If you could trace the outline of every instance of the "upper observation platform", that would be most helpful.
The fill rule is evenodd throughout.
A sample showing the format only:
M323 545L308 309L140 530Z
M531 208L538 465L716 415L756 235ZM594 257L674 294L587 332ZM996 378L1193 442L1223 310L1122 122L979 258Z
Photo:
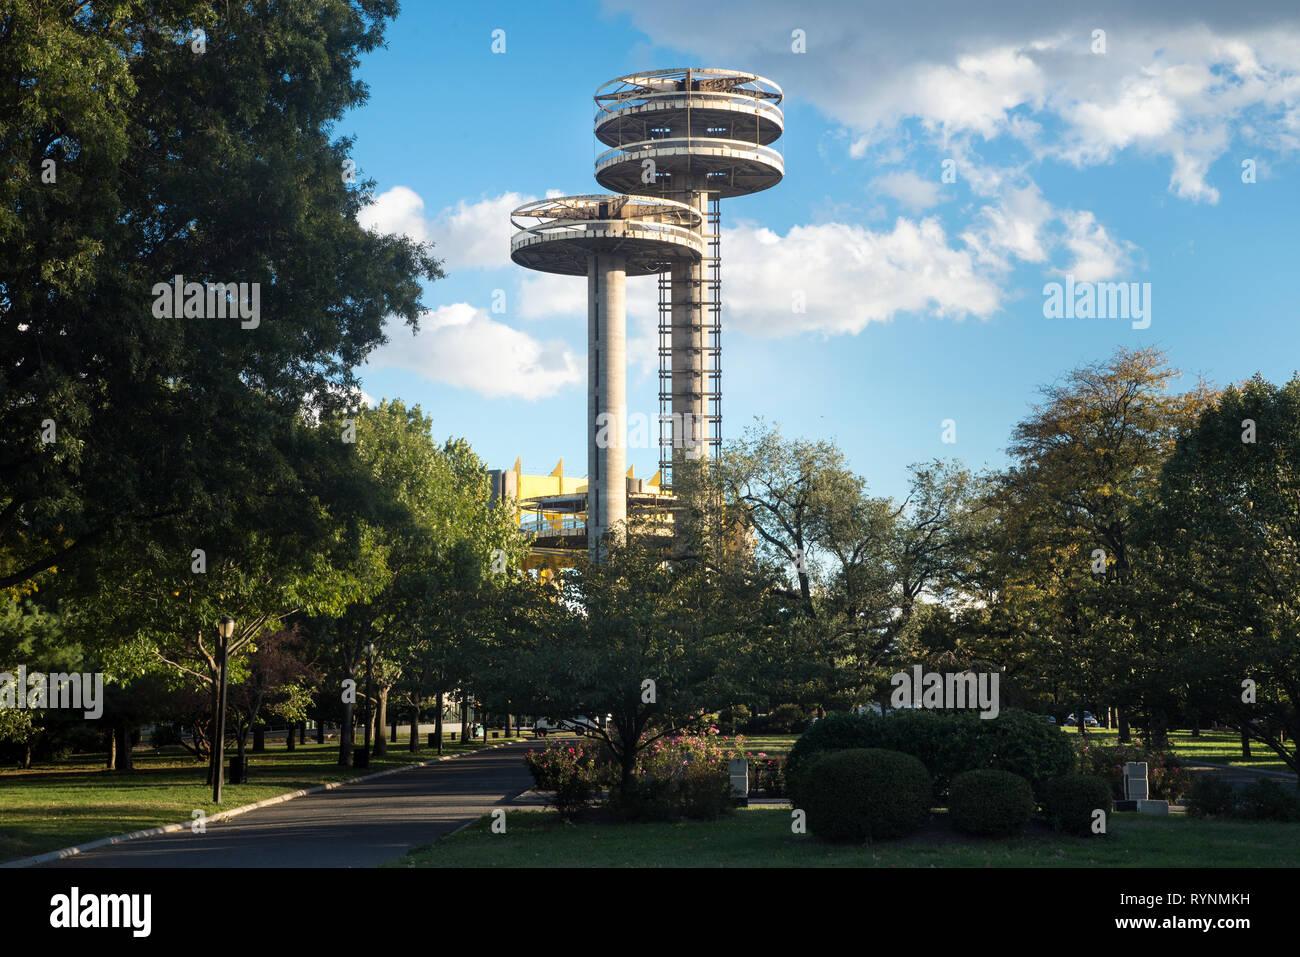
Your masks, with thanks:
M782 91L776 83L752 73L714 68L682 68L627 75L607 82L596 92L595 136L611 148L596 160L596 177L603 187L629 192L644 191L650 184L644 179L648 168L654 172L653 191L704 190L725 197L754 193L778 184L785 173L782 154L769 146L783 135Z
M580 195L539 200L520 207L511 214L512 224L520 230L511 241L511 258L516 264L541 271L567 275L587 275L590 254L616 255L625 258L627 276L654 274L675 263L700 261L704 251L704 240L699 231L702 220L701 213L690 205L666 199L632 195Z

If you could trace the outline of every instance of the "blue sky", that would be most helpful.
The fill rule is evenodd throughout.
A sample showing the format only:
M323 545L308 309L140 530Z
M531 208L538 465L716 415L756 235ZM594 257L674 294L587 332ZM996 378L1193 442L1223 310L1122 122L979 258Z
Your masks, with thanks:
M398 325L361 373L370 397L400 397L432 413L436 435L465 435L490 466L546 471L563 455L568 474L585 474L585 280L532 274L509 263L509 208L548 192L595 193L592 94L605 81L636 70L711 65L756 71L784 88L786 180L765 193L723 201L724 435L732 437L759 415L791 435L834 439L877 494L902 495L908 464L944 455L978 468L1002 463L1011 428L1029 411L1037 387L1121 347L1159 346L1184 373L1224 384L1258 373L1281 382L1298 369L1297 214L1300 210L1300 15L1266 3L1222 11L1214 3L1093 4L1087 12L1041 10L1035 3L898 5L750 3L745 21L687 2L445 5L408 1L382 49L362 61L371 100L341 122L361 177L375 179L377 201L361 218L368 227L434 241L449 276L427 287L425 330L417 337ZM1124 318L1045 319L1043 286L1068 274L1077 280L1151 283L1151 323L1141 330ZM629 412L655 413L653 279L629 280ZM632 449L638 476L653 473L658 451ZM956 443L941 442L944 419L956 422ZM496 29L505 30L505 53L491 52ZM1256 182L1241 182L1246 159L1255 162ZM956 182L942 182L944 160L954 163ZM495 290L504 292L505 312L491 312ZM796 291L808 301L804 314L790 307ZM806 53L792 50L796 30L804 32Z

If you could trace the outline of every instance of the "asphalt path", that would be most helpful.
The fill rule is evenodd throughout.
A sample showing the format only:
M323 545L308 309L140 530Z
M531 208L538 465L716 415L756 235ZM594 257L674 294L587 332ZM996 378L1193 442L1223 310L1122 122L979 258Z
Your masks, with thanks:
M205 834L194 834L190 829L110 845L48 863L46 867L150 868L155 867L371 867L396 859L416 847L427 844L502 805L533 785L522 754L536 743L526 739L500 748L472 752L425 767L356 782L241 814L225 822L208 823Z

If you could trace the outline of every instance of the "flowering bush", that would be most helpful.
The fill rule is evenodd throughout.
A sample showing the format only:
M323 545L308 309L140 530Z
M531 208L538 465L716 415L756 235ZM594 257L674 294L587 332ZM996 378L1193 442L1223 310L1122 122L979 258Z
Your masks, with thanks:
M729 760L745 757L743 736L730 737L720 734L716 726L711 726L704 733L695 735L686 734L660 738L652 742L640 755L638 765L639 775L665 779L670 779L681 772L686 765L697 763L720 765L725 769Z
M749 781L751 794L760 792L769 797L784 797L785 790L784 760L760 752L748 754L749 764Z
M697 734L685 734L660 738L649 743L639 755L635 786L630 793L616 787L613 802L631 817L643 820L674 820L682 817L714 819L729 811L732 801L728 761L744 757L743 738L722 735L714 724Z
M538 790L553 792L552 805L567 819L589 803L594 794L600 774L597 748L579 742L569 746L553 746L540 751L530 750L524 757Z

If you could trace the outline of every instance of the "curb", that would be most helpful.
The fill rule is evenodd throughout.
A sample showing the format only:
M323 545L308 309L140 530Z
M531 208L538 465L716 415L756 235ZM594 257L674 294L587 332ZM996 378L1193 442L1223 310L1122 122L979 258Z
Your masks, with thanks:
M455 755L448 755L421 762L388 769L370 774L315 786L275 796L261 801L220 812L204 819L204 824L220 822L253 810L285 802L295 798L336 789L345 785L378 778L432 765L488 750L500 748L519 741L507 741ZM160 826L98 839L78 845L8 862L0 862L0 869L31 867L61 859L105 846L183 830L193 826L191 821Z

